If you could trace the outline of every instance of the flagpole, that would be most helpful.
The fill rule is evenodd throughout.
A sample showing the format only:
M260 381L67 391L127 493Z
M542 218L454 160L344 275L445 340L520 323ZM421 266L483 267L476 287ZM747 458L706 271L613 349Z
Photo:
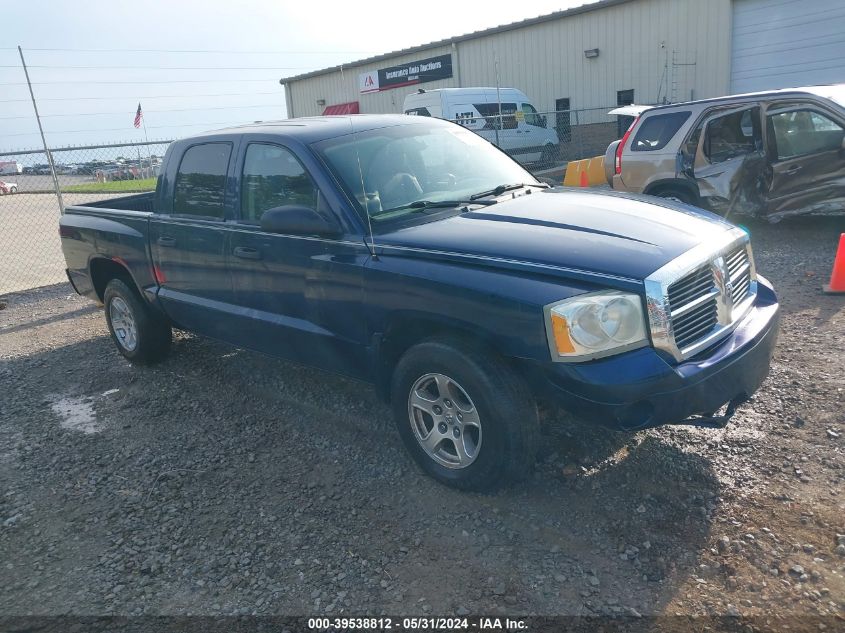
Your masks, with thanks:
M145 117L142 110L141 119L144 131L145 141L147 144L148 155L149 165L149 174L152 179L153 176L153 165L149 141L146 128Z

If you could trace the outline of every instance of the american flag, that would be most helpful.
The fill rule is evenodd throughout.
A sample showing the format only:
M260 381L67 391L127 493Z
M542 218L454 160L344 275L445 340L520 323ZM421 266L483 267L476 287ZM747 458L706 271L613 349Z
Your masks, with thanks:
M141 105L139 102L136 114L134 120L134 128L140 128L141 126L143 116L142 111Z

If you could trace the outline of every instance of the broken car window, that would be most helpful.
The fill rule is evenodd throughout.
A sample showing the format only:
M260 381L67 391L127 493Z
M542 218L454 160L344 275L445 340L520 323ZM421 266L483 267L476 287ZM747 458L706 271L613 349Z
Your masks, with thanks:
M704 147L704 153L711 163L719 163L740 156L756 152L762 145L762 136L760 130L760 107L755 107L731 113L721 117L713 119L708 123Z

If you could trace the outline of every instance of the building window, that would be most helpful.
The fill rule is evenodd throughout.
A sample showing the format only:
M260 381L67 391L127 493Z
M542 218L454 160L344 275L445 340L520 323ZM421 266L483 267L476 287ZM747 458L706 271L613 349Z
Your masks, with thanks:
M562 142L571 142L572 138L571 119L571 105L570 98L558 98L555 103L556 117L556 121L555 125L559 140Z
M634 89L623 90L617 91L617 106L622 106L634 104ZM635 117L619 116L617 118L617 137L621 138L625 133L633 122Z

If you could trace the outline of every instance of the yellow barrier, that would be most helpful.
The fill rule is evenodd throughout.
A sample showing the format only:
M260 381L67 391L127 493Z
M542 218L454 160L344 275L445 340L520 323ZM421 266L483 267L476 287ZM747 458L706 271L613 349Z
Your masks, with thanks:
M568 162L566 171L563 182L563 186L576 187L591 187L606 184L606 180L604 170L604 156L598 156L594 158Z

